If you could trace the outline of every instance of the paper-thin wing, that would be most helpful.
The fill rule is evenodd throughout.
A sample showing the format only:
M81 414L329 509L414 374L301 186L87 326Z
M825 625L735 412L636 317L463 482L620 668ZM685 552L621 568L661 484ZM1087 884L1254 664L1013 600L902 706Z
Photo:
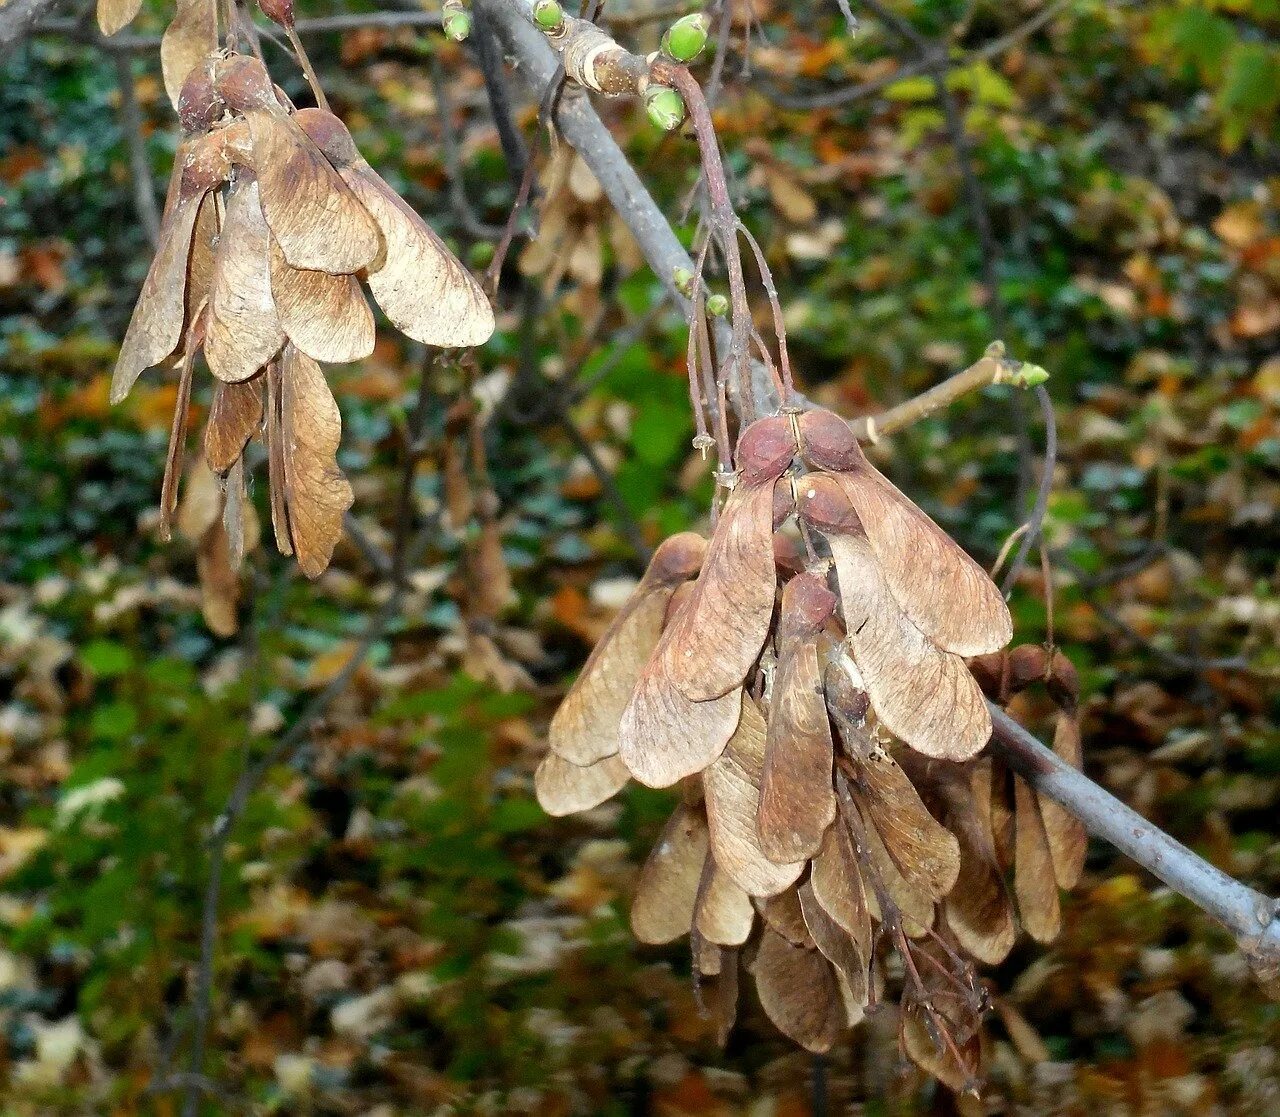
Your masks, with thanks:
M615 795L626 784L629 774L619 758L611 755L586 766L573 764L554 753L549 753L540 763L535 773L535 789L538 802L549 815L558 817L591 809Z
M708 827L705 814L701 807L681 804L672 815L642 868L631 908L630 920L633 933L640 942L655 945L674 941L691 930L697 893L709 847Z

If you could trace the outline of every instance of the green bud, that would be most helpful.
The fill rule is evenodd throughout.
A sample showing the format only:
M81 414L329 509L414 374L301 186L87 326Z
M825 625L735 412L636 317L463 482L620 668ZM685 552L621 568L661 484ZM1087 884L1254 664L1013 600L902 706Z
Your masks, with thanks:
M687 63L693 61L702 51L707 43L709 27L709 20L704 13L695 13L683 17L675 22L665 33L662 42L662 50L674 60Z
M687 297L691 295L694 276L692 271L686 267L679 266L674 269L673 276L675 284L679 291Z
M727 315L730 308L730 304L728 299L723 293L714 293L707 298L706 303L706 309L708 313L715 317L723 317Z
M1028 363L1022 363L1020 367L1011 373L1008 381L1012 386L1020 388L1032 388L1046 383L1050 377L1048 372L1043 367Z
M670 87L658 85L650 85L644 96L645 108L652 122L663 131L671 131L678 127L685 118L685 105L679 93Z
M533 18L536 25L542 30L548 32L554 32L562 26L564 19L563 10L557 0L537 0L533 9Z
M459 8L452 8L444 12L442 24L444 35L455 42L462 42L468 38L472 29L472 16L467 10Z

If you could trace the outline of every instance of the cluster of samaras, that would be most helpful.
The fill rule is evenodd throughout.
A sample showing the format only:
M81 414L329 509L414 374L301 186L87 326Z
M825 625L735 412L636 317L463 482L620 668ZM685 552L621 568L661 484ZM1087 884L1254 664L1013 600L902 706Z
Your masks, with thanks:
M195 355L201 352L216 382L203 444L209 467L224 477L235 469L238 482L227 501L242 501L241 457L250 438L265 434L277 545L314 578L328 563L353 493L335 462L341 427L338 408L316 362L349 362L369 356L375 343L374 317L361 288L361 278L388 319L406 335L425 344L452 347L480 344L494 329L493 311L473 278L435 234L361 156L339 118L317 107L294 111L257 59L233 54L208 58L187 77L178 104L184 131L167 195L159 245L122 345L111 388L113 403L125 397L143 370L176 357L181 377L162 506L163 531L172 517Z
M892 953L903 962L903 1045L916 1061L950 1085L968 1084L978 1069L978 1024L986 1001L970 961L995 962L1007 955L1016 937L1015 898L1028 931L1040 937L1057 918L1057 886L1075 884L1084 845L1059 814L1050 818L1020 781L1014 814L1008 774L980 755L992 724L970 656L1001 699L1030 680L1022 648L1006 670L1012 623L1001 595L982 569L866 460L845 422L827 411L761 419L743 430L737 449L737 475L708 542L689 532L665 540L633 595L593 652L550 725L550 750L536 774L539 799L555 815L588 809L616 793L631 776L654 788L681 783L682 801L642 871L631 921L640 940L657 944L691 934L695 973L709 986L719 1026L727 1031L735 1016L739 953L745 948L762 1006L783 1032L811 1050L822 1051L878 1001ZM804 550L782 529L795 518ZM1074 675L1056 693L1070 692L1074 726ZM1041 681L1053 674L1040 648L1041 658Z

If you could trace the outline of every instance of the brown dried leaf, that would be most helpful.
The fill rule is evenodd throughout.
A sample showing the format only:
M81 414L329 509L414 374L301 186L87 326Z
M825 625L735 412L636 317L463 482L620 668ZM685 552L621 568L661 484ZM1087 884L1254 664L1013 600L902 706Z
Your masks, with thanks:
M1055 939L1061 928L1061 915L1057 883L1049 844L1035 794L1021 778L1014 777L1016 842L1014 884L1022 924L1030 936L1038 942L1047 943Z
M162 220L158 247L134 309L113 374L109 400L114 404L124 399L143 370L161 362L178 347L186 317L184 297L193 236L203 197L224 177L230 166L210 137L185 140L179 147Z
M619 753L636 780L650 787L666 787L701 771L720 756L738 724L743 704L741 687L709 702L693 702L679 691L671 676L669 646L677 621L667 628L644 668L622 716L618 732Z
M717 867L709 854L705 862L695 907L694 926L704 939L721 946L740 946L748 940L754 923L755 911L750 898L726 873Z
M771 897L753 899L754 905L767 925L794 945L810 948L816 948L805 921L795 887Z
M867 756L858 758L857 769L861 785L860 799L891 857L907 881L937 901L946 896L955 884L960 870L959 846L955 837L930 814L910 779L894 759L881 749L876 749Z
M811 1052L824 1053L830 1050L844 1025L844 1012L840 993L832 967L820 952L795 946L766 927L751 968L761 1004L769 1018L783 1034Z
M335 462L341 434L340 411L318 365L287 343L281 359L281 421L284 449L283 462L290 537L299 566L308 577L316 578L326 569L343 528L343 516L354 500L352 489Z
M241 456L248 441L261 430L264 416L263 399L263 388L265 377L255 377L247 381L231 384L215 381L210 409L204 436L204 450L208 465L215 473L226 473Z
M760 797L760 783L763 774L766 727L758 708L750 698L743 697L741 717L737 729L724 751L702 774L713 853L717 864L751 896L767 896L779 893L795 882L804 870L805 862L777 863L768 858L761 847L755 823Z
M1055 877L1059 886L1065 889L1074 888L1079 882L1086 858L1088 837L1083 823L1060 805L1045 797L1037 795L1046 835L1053 861ZM1055 727L1054 751L1065 761L1078 769L1082 763L1082 748L1079 715L1065 710L1059 714Z
M675 588L698 571L706 548L705 540L690 531L670 537L657 548L644 576L597 644L551 720L548 741L552 750L575 764L588 764L619 752L619 725L644 667L660 637L665 612Z
M103 35L112 36L133 21L141 7L141 0L97 0L96 11L98 25Z
M815 899L832 919L850 935L862 956L869 957L872 943L872 927L861 871L848 831L844 825L833 825L826 833L822 847L812 864L810 882Z
M309 271L292 267L286 260L277 242L272 239L270 251L270 273L271 289L280 323L286 335L301 352L317 361L343 363L362 359L372 353L376 341L373 315L354 275L333 275L323 271Z
M176 15L163 34L160 49L162 74L166 92L175 108L179 107L179 98L183 85L191 71L204 59L218 49L216 6L214 0L179 0Z
M538 802L549 815L559 817L590 809L609 799L624 786L628 778L628 772L618 757L610 756L585 766L573 764L554 753L549 753L539 764L535 774L535 788Z
M263 215L287 262L295 268L348 275L375 264L384 250L378 225L360 200L297 123L277 104L244 112L252 135L254 163L258 170Z
M241 174L229 194L223 226L216 250L210 296L210 315L204 351L209 368L216 378L229 383L244 381L262 369L280 350L286 339L272 297L269 262L269 234L259 202L259 185L247 170Z
M953 760L966 760L981 750L990 738L991 722L981 691L960 657L936 647L906 618L889 592L865 535L831 533L827 536L836 565L851 650L875 712L888 729L919 752L929 756Z
M346 127L333 115L318 109L302 109L295 118L327 156L379 226L385 246L384 258L369 265L367 280L373 296L393 324L406 335L425 344L447 347L482 345L492 334L495 324L492 308L476 281L438 237L360 155Z
M823 691L816 639L836 600L813 575L799 575L784 589L780 622L779 655L769 709L766 754L757 824L763 851L773 860L783 862L807 859L818 852L825 831L836 815L836 801L832 783L833 745Z
M687 606L672 626L671 663L675 684L685 696L698 702L716 698L741 684L763 646L773 614L776 579L772 545L772 478L760 484L739 483L726 500L711 538L704 563Z
M690 931L693 924L694 909L709 844L707 820L701 807L681 804L670 818L642 868L631 907L630 920L633 932L639 941L648 944L670 943Z

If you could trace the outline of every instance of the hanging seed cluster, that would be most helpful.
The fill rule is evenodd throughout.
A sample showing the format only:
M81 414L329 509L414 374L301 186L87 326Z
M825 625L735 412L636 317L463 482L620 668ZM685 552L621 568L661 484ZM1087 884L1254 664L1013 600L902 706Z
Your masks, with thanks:
M376 327L361 281L392 324L409 337L432 346L463 347L485 342L495 328L492 309L477 283L439 238L363 159L341 120L323 108L294 109L256 58L234 54L208 58L184 80L178 104L183 131L164 209L160 241L123 342L111 385L112 402L123 400L144 369L173 360L179 369L179 389L162 498L162 533L166 538L173 518L195 359L201 353L215 383L204 439L205 460L216 474L229 479L226 516L235 554L243 547L230 525L243 521L243 456L249 440L260 437L267 445L272 518L277 545L312 578L326 570L353 496L336 460L341 430L339 410L318 363L358 361L372 353Z
M651 787L679 786L681 800L641 873L631 912L633 932L647 944L690 936L695 979L723 1037L734 1023L742 960L768 1016L788 1036L811 1051L826 1051L894 988L900 988L902 1046L919 1065L957 1090L973 1085L980 1071L980 1021L988 1003L972 964L1001 961L1016 939L1015 905L1030 935L1043 939L1057 930L1057 887L1076 883L1084 853L1083 833L982 752L992 730L982 686L1001 699L1040 680L1061 706L1059 750L1077 765L1080 758L1075 680L1065 660L1036 648L1005 652L1013 627L1003 598L982 569L867 461L846 423L828 411L760 418L737 440L737 469L709 540L687 532L666 539L555 714L536 784L541 803L552 815L587 810L616 793L631 777Z

